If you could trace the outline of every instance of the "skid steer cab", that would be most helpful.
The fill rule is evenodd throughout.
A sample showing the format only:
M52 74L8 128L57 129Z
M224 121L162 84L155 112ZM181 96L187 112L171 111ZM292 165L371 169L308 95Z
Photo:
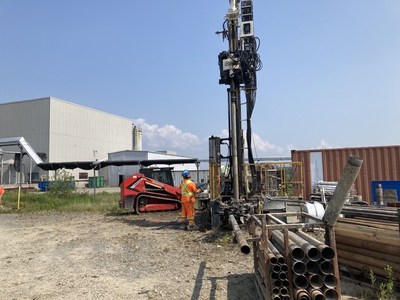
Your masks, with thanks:
M120 207L131 210L138 214L147 212L162 211L168 211L179 210L181 207L180 196L181 198L181 192L180 188L148 177L141 173L137 173L130 176L121 183L121 192Z

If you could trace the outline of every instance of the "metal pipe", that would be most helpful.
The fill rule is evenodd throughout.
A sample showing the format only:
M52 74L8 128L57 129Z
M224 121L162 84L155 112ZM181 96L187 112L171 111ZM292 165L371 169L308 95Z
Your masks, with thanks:
M324 300L326 299L324 295L321 290L317 289L315 289L310 291L310 296L312 300Z
M314 288L319 289L323 287L324 283L322 277L318 274L309 274L308 277L309 283L312 288Z
M297 235L308 242L313 245L319 249L321 253L321 257L325 260L331 260L333 259L335 255L335 251L329 246L311 236L301 231L297 231L296 234Z
M21 146L20 148L20 152L19 169L19 179L18 194L17 207L18 211L20 207L20 202L22 186L22 176L23 172L22 169L23 151Z
M246 240L242 234L242 233L239 226L236 221L235 217L233 215L229 215L229 220L234 232L236 240L240 245L241 252L245 254L249 254L250 252L250 248Z
M311 274L318 274L320 270L320 267L318 263L314 261L311 261L311 260L306 263L307 272Z
M267 244L269 249L275 256L277 258L278 264L282 264L281 265L286 263L286 261L284 257L279 251L272 243L270 240L267 240Z
M336 223L339 216L353 184L357 177L361 168L363 161L362 159L355 156L350 156L341 176L331 199L327 207L324 215L322 220L326 225L334 227Z
M278 261L275 255L271 253L269 253L268 258L269 261L271 265L277 265L278 263Z
M280 290L280 295L282 296L286 296L290 293L288 293L288 289L285 287L281 287Z
M326 300L338 300L339 298L338 292L334 289L324 289L324 293Z
M233 185L234 199L235 199L239 200L240 196L239 191L239 176L241 176L238 171L238 156L237 141L237 137L236 133L237 129L236 118L236 106L235 102L231 100L231 104L232 118L231 120L232 124L232 132L231 134L232 138L231 143L232 141L232 155L233 167L232 165L233 171Z
M282 285L286 287L289 287L290 284L288 280L286 278L285 280L281 280Z
M288 245L291 252L291 257L296 260L302 260L305 258L305 254L302 248L297 245L289 239L289 245ZM282 233L280 231L276 230L275 229L272 233L272 236L283 249L285 249L284 237Z
M272 290L272 294L275 295L279 295L280 293L280 288L276 287L273 287Z
M307 277L303 275L294 275L293 282L296 288L301 289L306 289L309 283Z
M332 262L328 261L323 261L320 265L320 270L322 274L326 275L333 274L334 270L334 266Z
M255 216L254 215L250 215L250 218L252 221L253 219L257 226L258 225L260 227L262 226L262 222Z
M281 287L282 286L282 282L279 280L275 280L273 283L275 287Z
M301 238L301 237L297 235L293 232L289 231L289 238L295 243L301 247L309 259L314 261L318 261L321 257L321 253L318 248L311 244L307 241Z
M299 275L303 275L305 274L307 270L306 265L303 261L294 261L293 264L292 269L294 273L294 274Z
M299 289L295 291L295 299L298 300L309 300L310 298L308 293L307 290L303 289Z
M276 280L279 279L279 273L272 272L270 275L270 276L272 280Z
M288 272L288 268L287 264L282 264L283 265L280 265L282 273L283 272Z
M282 280L286 280L287 278L287 273L285 272L280 272L278 276L279 279Z
M335 276L332 274L328 274L323 277L323 282L326 287L330 289L334 289L335 288L337 284L337 280Z
M276 264L271 266L272 272L276 273L280 273L281 271L281 269L279 265Z

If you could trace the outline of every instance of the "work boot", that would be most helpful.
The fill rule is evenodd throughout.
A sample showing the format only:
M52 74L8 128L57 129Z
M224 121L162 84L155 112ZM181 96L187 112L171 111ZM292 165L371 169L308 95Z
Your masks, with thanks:
M187 228L188 231L195 231L199 230L199 227L197 225L193 224L192 225L188 225Z
M179 227L179 229L184 230L186 230L188 225L185 223L181 223Z

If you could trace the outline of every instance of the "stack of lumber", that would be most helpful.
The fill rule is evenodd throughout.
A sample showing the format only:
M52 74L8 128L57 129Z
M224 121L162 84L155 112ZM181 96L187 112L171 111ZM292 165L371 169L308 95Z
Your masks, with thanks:
M342 270L357 271L361 274L368 276L370 269L374 274L386 277L387 275L385 268L388 264L394 272L393 276L400 282L400 238L399 225L395 218L388 220L388 218L379 218L380 213L371 209L364 208L359 216L357 210L352 212L351 217L339 218L335 227L336 243L339 265ZM378 218L370 217L374 215L378 216Z

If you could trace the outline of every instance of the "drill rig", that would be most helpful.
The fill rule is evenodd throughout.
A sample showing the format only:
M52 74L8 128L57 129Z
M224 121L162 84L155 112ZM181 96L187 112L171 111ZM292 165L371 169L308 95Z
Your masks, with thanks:
M211 227L218 227L227 225L229 221L229 214L238 217L257 211L262 204L262 198L260 192L260 181L255 168L251 145L252 141L251 116L255 105L257 84L256 72L260 70L263 65L257 52L259 45L259 39L254 36L253 1L230 0L230 7L223 23L223 31L216 32L229 42L229 50L221 52L218 56L220 75L219 84L227 85L229 138L222 138L213 136L209 138L210 188L210 195L211 199L208 205ZM246 143L244 139L242 124L242 107L241 96L242 90L245 97ZM227 147L227 155L221 155L221 147ZM245 147L247 151L248 168L245 167ZM226 163L223 171L221 167L223 162Z

